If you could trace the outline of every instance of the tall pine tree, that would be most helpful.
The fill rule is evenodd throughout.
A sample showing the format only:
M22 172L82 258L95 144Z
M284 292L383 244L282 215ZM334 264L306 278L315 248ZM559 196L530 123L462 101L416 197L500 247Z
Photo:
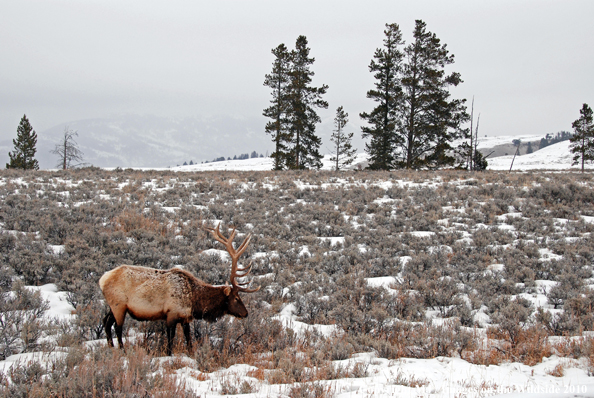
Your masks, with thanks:
M337 108L335 120L334 121L335 129L332 134L331 139L334 145L333 157L330 160L335 163L335 170L337 171L346 166L352 164L355 159L356 151L352 146L352 140L354 133L347 133L343 130L348 122L348 113L345 112L342 106Z
M402 90L399 80L399 75L402 65L403 54L399 48L403 44L401 32L397 24L386 24L384 48L378 48L375 52L374 57L369 66L369 70L373 73L376 80L375 89L367 91L367 97L379 104L369 113L363 112L359 116L368 122L369 126L362 127L362 137L371 139L366 145L365 150L369 155L369 168L387 170L395 167L395 150L400 138L396 133L398 121L397 116L397 111L402 99Z
M291 60L289 52L283 43L271 51L275 57L271 74L265 75L264 85L272 89L272 94L271 105L263 111L263 115L271 119L266 125L265 132L271 135L275 146L275 151L270 155L274 160L274 170L281 170L287 167L289 162L288 154L291 142L291 136L288 130L288 122L287 118L288 106L288 94L289 74L291 67Z
M17 138L13 139L14 151L9 153L10 162L6 164L6 168L21 169L29 170L30 169L38 170L39 168L38 161L34 158L36 151L37 136L25 114L21 120L17 129Z
M464 99L450 99L449 87L462 83L460 74L455 72L446 75L444 67L454 63L454 57L448 51L445 44L441 44L435 34L427 31L425 22L416 19L413 40L404 50L406 60L402 69L401 82L403 93L403 100L398 111L399 124L400 166L409 169L429 168L433 169L454 164L455 159L452 155L452 141L462 135L461 124L468 120Z
M417 19L413 36L413 41L401 51L399 47L404 45L399 28L397 24L388 24L385 32L384 48L377 50L369 68L376 78L375 89L368 92L366 96L379 103L370 114L362 113L361 117L367 120L370 126L362 128L362 136L371 140L366 144L366 150L370 156L370 169L387 169L398 167L418 169L423 167L431 169L453 164L455 160L451 144L454 139L468 135L468 130L462 130L459 126L468 119L464 100L450 99L449 86L456 86L462 82L459 73L445 74L445 67L454 62L447 49L434 34L426 30L426 23Z
M580 112L580 118L571 123L574 130L574 135L570 139L570 150L574 155L572 166L581 163L581 171L584 172L584 166L586 161L590 162L594 161L594 122L593 111L588 105L584 103Z
M327 109L328 103L322 99L322 95L326 93L328 86L314 87L310 84L315 73L310 69L316 58L309 58L310 49L306 37L302 35L296 39L296 48L291 53L292 66L289 75L288 98L288 128L293 144L288 165L291 169L320 168L322 156L319 151L321 140L315 133L315 125L321 122L321 118L316 114L316 108Z

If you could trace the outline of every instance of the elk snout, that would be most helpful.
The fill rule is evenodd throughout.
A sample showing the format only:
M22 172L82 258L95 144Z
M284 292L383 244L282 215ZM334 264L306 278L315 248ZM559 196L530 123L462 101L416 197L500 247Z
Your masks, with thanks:
M233 297L230 298L229 307L229 313L234 316L238 318L244 318L248 316L248 312L245 306L241 300L241 299Z

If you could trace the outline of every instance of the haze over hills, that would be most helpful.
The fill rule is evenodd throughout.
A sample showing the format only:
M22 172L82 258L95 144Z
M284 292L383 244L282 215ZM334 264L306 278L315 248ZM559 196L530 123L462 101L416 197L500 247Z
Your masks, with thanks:
M254 151L264 154L273 147L268 135L264 134L263 118L244 119L223 117L216 117L207 119L187 118L168 118L153 116L139 116L128 115L111 118L88 119L62 124L41 132L37 131L38 137L37 152L36 156L42 169L55 168L58 158L50 152L61 139L65 125L79 134L76 140L84 154L85 163L99 167L140 167L163 168L180 165L191 160L197 162ZM0 149L3 161L8 161L8 153L14 148L11 140L0 143Z
M76 139L84 155L85 164L100 167L164 168L180 166L185 162L193 161L194 167L179 167L178 170L268 170L272 168L272 159L266 158L199 164L220 157L230 157L255 151L261 154L273 152L273 145L269 136L264 133L264 119L257 117L246 119L228 117L198 118L169 118L154 116L127 115L118 117L87 119L62 124L38 133L37 157L41 169L55 168L58 160L56 155L49 153L61 139L66 125L72 130L78 131L79 135ZM571 169L571 156L567 141L536 151L530 155L526 155L526 145L514 162L514 169ZM486 155L491 153L488 159L490 169L509 169L515 148L511 141L518 138L525 144L531 142L536 150L543 135L479 137L479 149ZM0 162L8 162L8 153L14 149L12 139L0 143ZM363 145L359 142L356 146L359 154L353 167L366 166L366 155L363 150ZM323 154L330 153L328 138L322 136L323 144L320 149ZM323 169L331 169L330 155L326 155Z

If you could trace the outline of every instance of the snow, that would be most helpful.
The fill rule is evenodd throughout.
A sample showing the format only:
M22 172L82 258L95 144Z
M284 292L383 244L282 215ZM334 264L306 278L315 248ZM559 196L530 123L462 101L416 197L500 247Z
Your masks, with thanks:
M393 396L438 398L499 396L504 397L544 396L549 397L594 397L594 378L588 376L588 367L586 358L577 360L552 356L533 366L529 366L519 363L503 363L499 365L476 365L459 358L438 357L430 359L402 358L394 361L379 357L373 352L354 354L350 359L333 361L333 366L348 370L358 366L366 370L366 377L325 380L315 382L329 389L336 398L350 398L371 396L380 398ZM203 397L219 397L223 383L238 385L246 380L252 387L252 393L240 395L246 398L287 396L295 384L270 384L248 375L258 368L245 364L238 364L209 373L196 372L197 364L193 359L181 356L185 366L175 371L177 377L196 393ZM306 330L314 331L325 336L341 334L340 329L335 325L310 325L296 320L294 304L287 304L276 317L285 327L293 330L297 336L303 336ZM44 299L48 300L50 307L45 316L49 318L71 318L73 309L65 300L66 293L60 292L53 283L38 287L27 287L33 290L39 290ZM58 358L65 356L67 352L55 351L48 353L35 352L13 355L0 362L0 372L6 372L16 364L25 364L34 361L50 364ZM396 281L395 277L379 277L366 280L370 286L387 286ZM564 372L562 378L550 375L555 367L562 367ZM537 281L537 285L545 285L549 281ZM168 357L159 358L165 362Z
M223 170L246 171L258 171L273 170L273 159L268 157L269 158L254 158L239 160L230 160L217 162L205 163L184 166L172 167L171 170L188 172L203 171L218 171ZM333 155L325 155L322 161L323 166L322 167L323 170L330 170L334 169L335 165L330 159ZM364 162L367 158L367 154L357 154L354 163L348 168L355 168L358 163Z
M429 231L410 231L412 232L408 232L413 236L421 238L427 238L431 237L435 235L435 232Z
M298 321L295 315L296 309L294 304L288 304L281 310L280 314L272 318L280 321L286 328L291 329L299 336L303 336L306 330L313 331L314 330L324 336L329 337L340 333L342 331L335 325L311 325Z
M368 377L321 381L321 385L328 386L336 397L389 397L393 396L442 398L447 397L521 396L576 397L594 396L594 378L588 376L588 365L585 358L577 360L552 356L533 366L516 363L505 363L487 366L472 364L460 358L410 359L388 360L371 353L356 353L347 360L333 362L333 366L352 367L359 363L367 368ZM238 364L207 374L204 381L197 380L197 363L186 357L187 366L175 371L181 380L202 397L220 396L221 383L231 380L245 380L254 386L254 393L241 395L247 398L288 396L293 385L272 385L247 375L256 368L246 364ZM528 155L516 156L512 170L530 170L534 169L571 170L572 156L569 151L569 144L566 140ZM342 330L336 325L314 325L301 322L295 314L295 304L287 303L274 317L286 328L294 330L296 336L303 336L312 331L328 337L342 334ZM59 292L55 284L26 288L39 291L51 308L43 316L49 320L73 321L75 309L67 302L67 292ZM172 168L177 171L198 171L221 170L254 171L272 169L272 158L254 158L250 159L201 164ZM517 295L530 301L536 307L555 312L547 300L546 293L559 282L536 279L534 291ZM0 372L5 371L15 364L36 360L48 363L66 353L57 351L50 353L26 353L11 356L0 362ZM418 187L433 186L442 182L435 180L419 182L391 180L365 182L365 186L378 186L385 189L395 186ZM496 217L500 229L515 230L511 223L523 215L512 208L506 213ZM479 148L510 143L512 138L520 138L524 141L535 141L541 137L491 137L480 142ZM399 282L398 276L383 276L366 279L368 286L389 288ZM490 170L508 170L513 156L488 158ZM332 189L359 183L337 178L321 185L321 189ZM547 248L539 248L540 261L553 261L562 258ZM484 306L473 315L473 320L484 326L490 322ZM229 255L225 250L209 249L201 254L217 256L229 262ZM440 226L457 230L467 226L445 219L437 221ZM252 259L278 259L278 252L255 252ZM327 242L332 246L344 243L344 237L319 237L320 242ZM553 222L557 228L566 228L576 220L556 218ZM465 206L443 206L444 212L465 214ZM430 231L410 231L411 236L429 239L436 234ZM392 206L396 200L382 195L373 202L382 205ZM48 252L57 256L64 252L64 245L48 245ZM294 247L299 256L311 257L310 246ZM496 273L504 270L505 264L492 263L486 272ZM457 241L472 244L471 235L466 231L459 231L461 238ZM554 377L550 373L557 365L565 368L563 377ZM295 187L306 190L315 186L296 180ZM400 255L400 265L405 266L413 257ZM363 255L370 250L362 243L356 246ZM324 170L330 170L332 166L327 155L324 160ZM174 213L179 211L179 207L161 207L164 211ZM582 221L594 224L594 217L581 215ZM266 188L278 189L272 176ZM428 250L447 250L448 246L430 246ZM582 237L566 237L567 242L577 242ZM359 154L356 163L365 161L367 155ZM357 226L357 217L344 218ZM146 187L157 190L155 182L151 181ZM71 181L57 181L66 186L73 186ZM258 277L273 279L274 273ZM16 179L13 182L16 186L26 184ZM119 185L120 190L130 183L126 182ZM413 380L421 385L412 388ZM13 234L21 234L15 231L2 231ZM0 184L6 184L5 179L0 179ZM197 204L196 208L207 208ZM477 228L487 226L476 224ZM62 195L70 195L67 190Z
M570 151L569 145L569 141L562 141L529 154L518 156L514 159L512 170L531 170L538 169L561 170L568 170L572 168L572 162L573 156ZM493 158L488 158L488 169L493 170L509 170L513 159L513 155L509 155ZM594 168L593 164L586 164L585 167L589 169Z
M228 252L224 250L214 249L208 249L203 251L202 250L201 254L209 256L217 256L221 258L221 260L225 261L229 261L230 257Z
M397 283L397 279L395 277L391 276L386 276L384 277L380 277L366 278L367 284L371 287L383 287L387 289L389 289L389 288Z
M59 255L63 253L65 249L65 246L63 245L48 245L49 249L51 250L54 255Z
M567 170L578 167L571 165L573 157L570 151L569 141L563 141L528 154L516 156L511 169L516 171L541 169L550 170ZM236 171L258 171L273 170L273 158L252 158L241 160L233 160L174 167L170 170L185 172L231 170ZM542 136L530 135L532 136L514 136L480 137L478 148L485 149L504 144L511 144L512 139L519 139L524 142L541 140ZM489 170L509 170L514 155L494 157L487 158ZM359 153L349 169L354 169L365 163L368 158L367 153ZM334 170L334 164L330 161L331 155L325 155L322 161L322 170ZM379 198L377 203L385 203L390 201L386 198ZM388 181L389 185L404 183L396 181L392 182ZM588 169L594 168L593 164L585 164ZM404 182L408 187L414 182ZM428 182L420 184L426 186ZM276 189L273 185L269 189Z
M323 242L330 242L330 246L334 246L338 244L344 244L344 237L320 237L317 239L319 239Z
M28 286L27 289L40 292L41 297L49 303L49 309L43 316L50 320L58 319L65 320L70 320L74 317L73 313L75 309L72 305L67 302L67 292L59 292L57 286L54 284L47 284L40 286Z
M389 360L377 357L374 352L356 354L350 359L334 362L334 366L344 369L351 369L358 364L367 370L368 377L342 379L317 382L323 386L329 387L336 398L380 397L425 397L437 398L501 396L510 397L591 397L594 390L594 381L583 368L584 364L579 361L570 361L555 357L545 358L542 363L532 367L517 363L507 363L500 365L474 365L458 358L409 359ZM207 374L206 381L198 381L192 375L196 373L189 366L176 371L177 375L203 397L218 397L222 384L230 380L247 381L253 385L254 393L240 395L247 398L256 397L286 397L293 385L275 384L271 385L248 376L249 372L256 368L246 365L235 365ZM558 365L564 366L564 377L555 377L549 374ZM419 386L415 387L410 386L416 381Z

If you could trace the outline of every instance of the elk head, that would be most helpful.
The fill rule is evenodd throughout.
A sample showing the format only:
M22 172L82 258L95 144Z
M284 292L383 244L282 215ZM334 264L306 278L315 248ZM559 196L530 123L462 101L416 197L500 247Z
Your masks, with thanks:
M231 285L225 286L224 292L228 299L228 313L242 319L247 316L248 312L239 295L239 292L251 293L258 291L260 287L249 289L245 287L250 282L240 282L236 279L246 277L251 272L252 263L246 267L239 267L238 262L240 256L244 253L248 246L251 239L251 233L246 237L236 251L233 247L233 240L236 234L236 230L234 227L228 238L223 235L219 230L220 224L215 228L204 227L207 231L211 232L215 239L224 245L232 260L232 266L230 279Z

